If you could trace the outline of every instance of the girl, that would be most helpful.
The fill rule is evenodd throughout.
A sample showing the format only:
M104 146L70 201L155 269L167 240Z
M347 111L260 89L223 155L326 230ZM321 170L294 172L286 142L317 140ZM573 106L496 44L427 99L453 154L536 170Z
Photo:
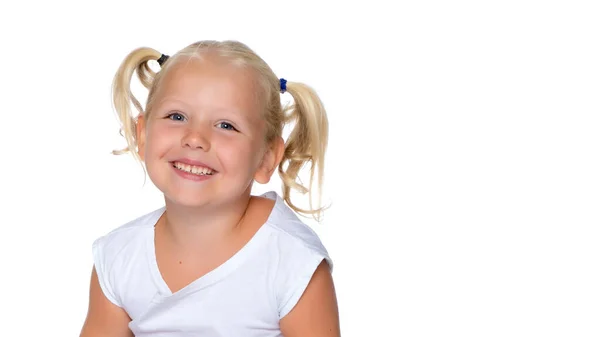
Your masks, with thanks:
M91 281L89 308L80 336L245 336L340 336L337 302L331 274L332 262L316 234L295 215L294 211L318 217L323 208L315 208L303 209L292 203L290 192L292 188L304 193L311 191L297 182L297 176L304 163L310 163L311 187L315 175L320 188L328 131L328 122L322 103L313 90L302 84L279 80L267 64L244 44L233 41L203 41L191 45L170 57L149 48L136 49L125 58L116 75L113 88L114 100L128 147L116 153L130 152L142 161L151 180L164 195L164 206L117 228L93 243L94 264ZM268 183L276 169L284 182L282 198L272 191L257 197L250 194L253 182ZM130 84L134 71L149 92L145 111L132 95ZM282 108L279 93L288 91L295 102L291 107ZM282 130L286 122L294 122L294 127L286 143L282 138ZM157 60L162 69L156 74L149 66ZM135 117L129 112L132 104L140 113Z

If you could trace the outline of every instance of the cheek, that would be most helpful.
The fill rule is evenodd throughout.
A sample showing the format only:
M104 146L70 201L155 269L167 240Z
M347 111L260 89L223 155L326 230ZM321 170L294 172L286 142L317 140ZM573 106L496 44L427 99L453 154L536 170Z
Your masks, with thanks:
M232 165L257 166L257 161L256 157L259 156L260 148L258 145L247 139L229 139L220 142L219 153L223 161L225 161Z
M247 159L255 170L259 168L262 163L265 149L264 144L262 141L254 141L253 143L249 144L248 151L247 150L248 159Z
M172 146L174 144L175 136L172 130L167 129L163 128L154 127L149 129L146 138L146 151L156 154L157 152L161 152Z

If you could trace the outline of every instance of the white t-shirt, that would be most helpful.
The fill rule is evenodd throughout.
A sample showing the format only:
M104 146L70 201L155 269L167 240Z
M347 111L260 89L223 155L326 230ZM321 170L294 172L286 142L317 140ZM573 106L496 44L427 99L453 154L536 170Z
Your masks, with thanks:
M160 274L156 261L154 243L154 226L164 211L163 207L140 217L115 229L106 235L97 239L93 245L93 257L101 288L105 295L111 302L125 310L132 320L128 326L137 337L150 336L156 337L171 336L208 336L215 337L228 336L261 337L282 336L279 327L279 320L290 312L300 298L318 265L325 259L332 270L332 262L316 233L301 221L275 192L267 192L263 196L276 200L275 205L266 222L243 248L221 265L177 292L172 293Z

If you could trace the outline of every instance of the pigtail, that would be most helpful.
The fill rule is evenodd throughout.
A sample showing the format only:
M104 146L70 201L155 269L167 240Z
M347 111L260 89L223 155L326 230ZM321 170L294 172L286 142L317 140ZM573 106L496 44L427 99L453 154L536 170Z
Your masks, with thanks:
M150 68L149 61L156 61L161 57L161 53L151 48L138 48L131 52L122 62L114 78L112 90L113 94L113 103L121 124L121 134L126 140L128 145L125 149L113 151L113 154L123 154L127 152L131 153L138 159L136 136L136 120L131 110L132 104L135 108L141 115L144 111L141 105L131 92L131 80L134 72L136 72L138 78L144 87L150 90L156 73Z
M297 212L313 216L318 222L322 208L313 208L313 198L311 188L316 181L318 205L321 201L321 192L324 169L324 160L328 139L328 121L325 109L320 99L314 90L308 86L300 83L287 82L287 90L294 99L294 104L284 109L285 123L295 122L294 127L290 134L285 146L284 154L278 170L283 183L283 198L289 206ZM310 209L306 210L298 207L291 202L291 188L303 194L309 193L309 203ZM306 163L310 163L310 180L308 186L301 185L297 180L300 171Z

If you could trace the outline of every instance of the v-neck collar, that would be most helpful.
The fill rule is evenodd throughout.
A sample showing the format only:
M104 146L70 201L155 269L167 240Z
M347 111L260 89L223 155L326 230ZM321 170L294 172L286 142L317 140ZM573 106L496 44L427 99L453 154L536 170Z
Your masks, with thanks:
M253 252L262 246L263 239L268 235L268 223L272 222L274 217L280 212L280 204L284 201L274 192L268 192L260 196L266 197L275 201L273 208L264 224L260 227L248 242L232 256L223 263L214 269L193 281L176 292L172 292L161 274L157 263L155 241L155 232L154 227L166 209L164 206L156 211L151 220L152 226L149 226L146 237L146 252L149 264L149 268L154 282L157 287L159 297L164 299L180 297L191 292L199 290L220 281L238 268L245 262L248 257L252 256Z

